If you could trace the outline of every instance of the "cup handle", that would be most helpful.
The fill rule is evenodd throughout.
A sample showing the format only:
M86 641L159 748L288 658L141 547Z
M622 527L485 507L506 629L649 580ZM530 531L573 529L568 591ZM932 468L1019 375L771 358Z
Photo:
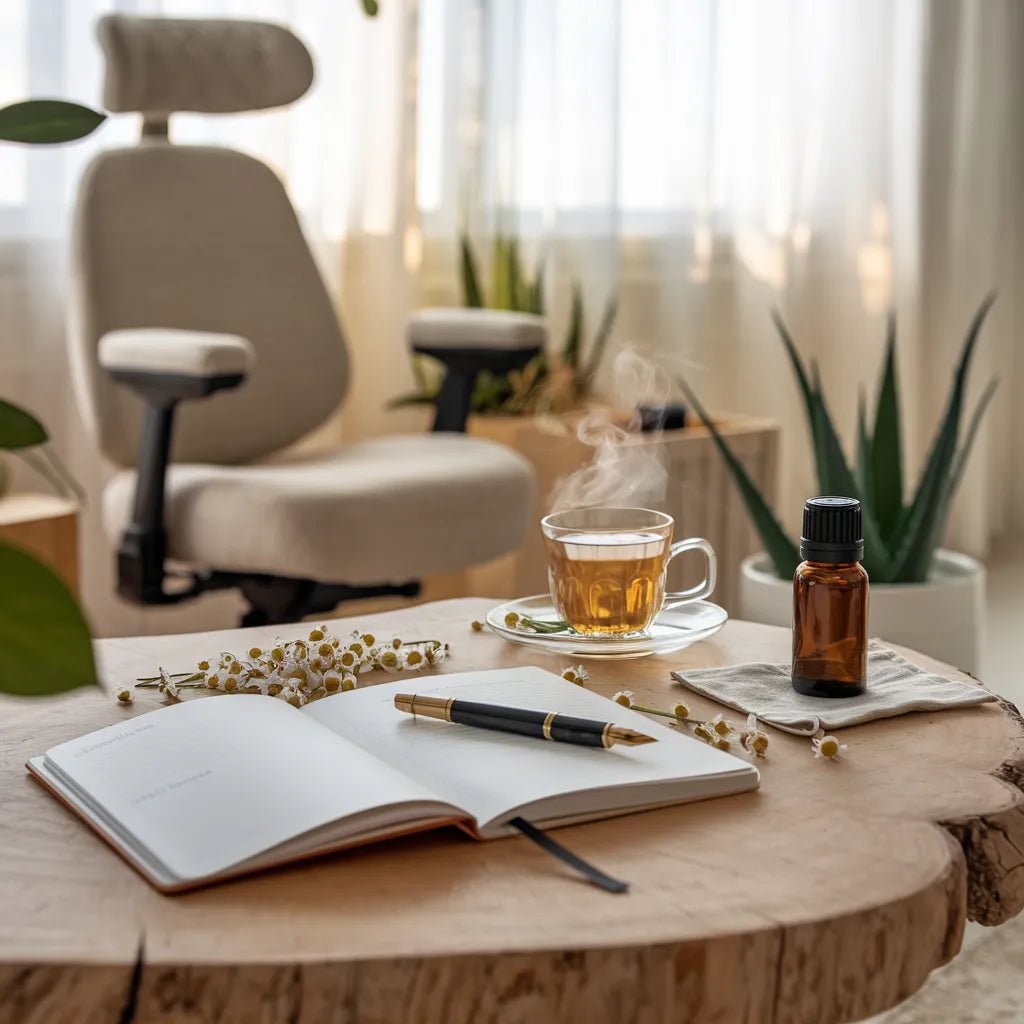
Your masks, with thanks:
M702 538L689 538L677 542L671 545L667 564L675 557L687 550L700 550L704 554L707 561L707 568L704 580L692 588L678 592L665 592L664 607L692 602L706 598L713 592L717 579L717 560L714 550L709 542Z

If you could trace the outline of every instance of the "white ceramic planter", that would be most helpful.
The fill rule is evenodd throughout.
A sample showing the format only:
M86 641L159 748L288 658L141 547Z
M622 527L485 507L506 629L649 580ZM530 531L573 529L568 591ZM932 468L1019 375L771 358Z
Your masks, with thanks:
M910 647L975 675L979 673L984 626L985 569L977 560L960 553L939 550L928 582L917 584L871 584L869 603L869 635ZM739 595L740 617L751 621L790 627L792 622L792 581L778 578L764 553L749 556L741 563Z

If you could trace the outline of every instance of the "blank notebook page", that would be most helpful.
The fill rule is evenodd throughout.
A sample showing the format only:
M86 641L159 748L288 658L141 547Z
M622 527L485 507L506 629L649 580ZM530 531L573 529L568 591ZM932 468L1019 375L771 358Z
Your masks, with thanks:
M633 786L693 778L738 777L749 781L734 788L753 788L758 773L751 765L541 669L526 667L431 677L406 676L401 682L374 686L320 700L301 712L410 775L440 797L470 812L481 826L525 804L560 795L610 787ZM589 748L519 736L399 713L392 703L397 692L447 696L537 710L551 711L616 723L657 737L659 742L635 747ZM637 805L648 802L638 793Z

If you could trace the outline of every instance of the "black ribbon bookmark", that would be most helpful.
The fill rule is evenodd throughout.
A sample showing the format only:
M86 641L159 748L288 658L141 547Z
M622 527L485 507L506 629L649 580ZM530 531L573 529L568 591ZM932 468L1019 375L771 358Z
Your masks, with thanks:
M624 893L628 891L628 884L605 873L581 858L553 839L546 833L521 817L517 817L509 820L508 824L514 827L544 850L582 874L593 884L611 893Z

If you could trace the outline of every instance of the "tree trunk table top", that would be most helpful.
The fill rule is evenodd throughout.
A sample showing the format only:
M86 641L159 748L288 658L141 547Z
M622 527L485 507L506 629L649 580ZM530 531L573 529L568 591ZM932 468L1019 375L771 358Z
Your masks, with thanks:
M628 896L613 897L585 884L523 838L478 845L453 829L396 840L175 897L161 896L25 773L23 763L56 743L159 706L156 691L141 690L132 709L115 706L112 693L78 692L55 700L0 700L0 1021L21 1024L126 1021L477 1024L492 1022L795 1024L857 1020L902 1001L957 952L967 917L993 926L1018 913L1024 901L1024 728L1015 708L1002 702L971 709L905 716L843 730L844 761L814 761L809 741L772 730L760 791L562 829L558 834L570 848L632 885ZM465 599L340 620L339 633L355 628L451 642L447 672L533 663L559 672L563 660L469 629L492 603ZM675 655L619 663L589 662L590 688L608 694L626 686L644 703L669 707L680 694L669 678L670 668L788 658L789 633L777 628L732 621L714 638ZM299 635L300 626L96 642L110 690L162 665L175 672L212 653ZM688 694L694 714L711 716L718 706ZM951 670L910 652L913 661L956 675Z

